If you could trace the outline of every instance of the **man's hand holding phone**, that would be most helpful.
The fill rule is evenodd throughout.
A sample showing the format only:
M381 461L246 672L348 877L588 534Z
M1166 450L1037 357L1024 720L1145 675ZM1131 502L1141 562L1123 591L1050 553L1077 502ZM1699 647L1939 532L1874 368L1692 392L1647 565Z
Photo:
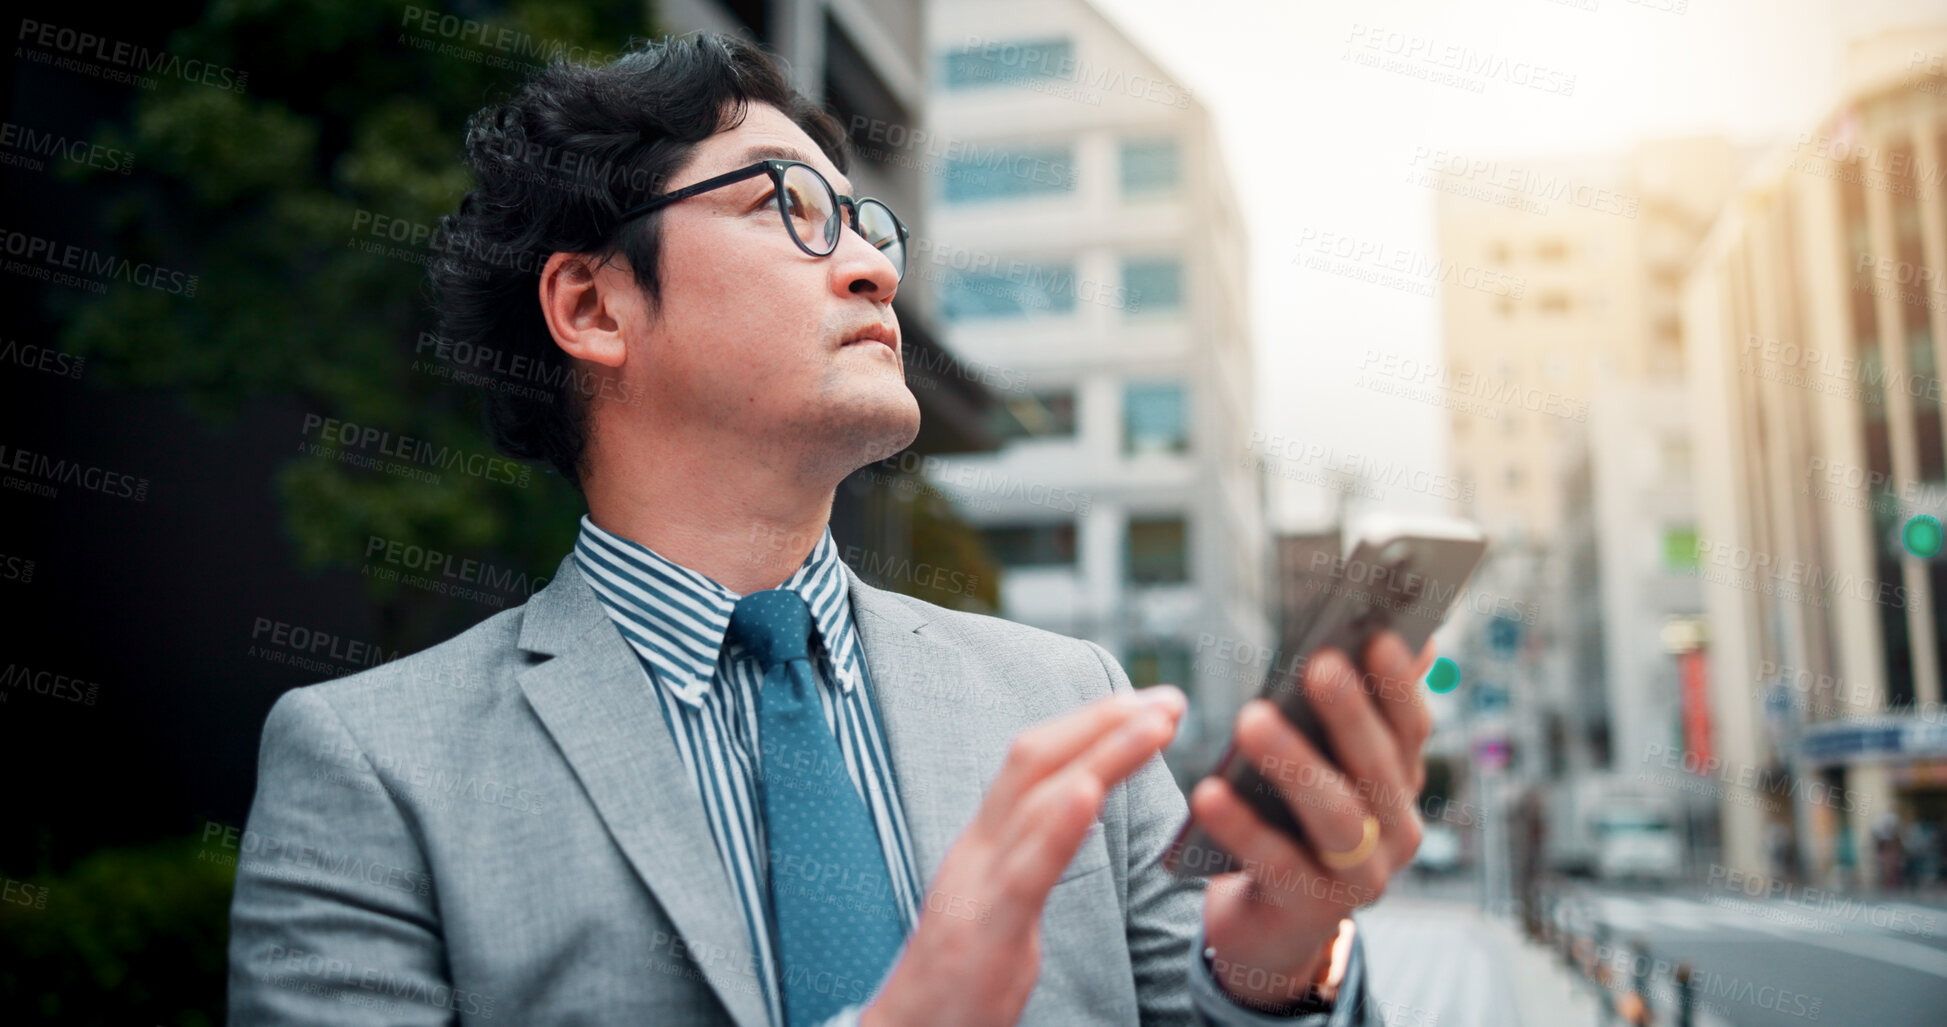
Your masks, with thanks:
M1344 918L1354 909L1376 900L1418 847L1422 833L1415 800L1424 784L1422 750L1433 725L1419 685L1435 657L1431 639L1417 656L1408 652L1399 634L1389 629L1375 634L1363 655L1363 674L1336 648L1321 649L1305 663L1301 687L1344 767L1336 768L1267 700L1256 697L1239 709L1232 743L1292 810L1313 845L1300 844L1262 819L1221 776L1206 777L1191 791L1191 813L1207 834L1246 866L1243 870L1211 877L1205 896L1205 942L1214 949L1213 974L1225 991L1244 1004L1277 1010L1303 997L1311 983L1337 984L1328 974Z

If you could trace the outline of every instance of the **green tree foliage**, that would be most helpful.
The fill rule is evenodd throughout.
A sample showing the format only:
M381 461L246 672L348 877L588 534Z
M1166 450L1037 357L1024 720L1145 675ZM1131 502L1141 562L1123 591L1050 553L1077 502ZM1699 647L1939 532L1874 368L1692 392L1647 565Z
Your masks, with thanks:
M437 374L434 353L414 348L435 325L424 266L437 254L439 217L453 211L472 182L461 149L467 115L510 92L528 68L555 59L603 62L650 28L635 0L515 3L473 24L429 6L370 0L233 0L211 4L198 23L174 32L166 48L237 72L209 83L161 76L152 90L136 90L126 119L97 129L99 140L137 154L133 174L84 169L99 195L103 250L197 276L181 295L145 287L49 296L65 349L90 356L90 374L114 385L171 390L197 415L220 427L260 398L283 397L306 414L364 426L482 459L495 455L479 427L476 397ZM342 458L372 452L323 444L315 431L291 436L292 454L274 482L301 568L360 568L373 535L545 575L573 542L582 501L552 470L537 467L525 487L462 470L435 470L437 482L355 466ZM402 628L400 584L368 577L387 648L415 648L434 640Z

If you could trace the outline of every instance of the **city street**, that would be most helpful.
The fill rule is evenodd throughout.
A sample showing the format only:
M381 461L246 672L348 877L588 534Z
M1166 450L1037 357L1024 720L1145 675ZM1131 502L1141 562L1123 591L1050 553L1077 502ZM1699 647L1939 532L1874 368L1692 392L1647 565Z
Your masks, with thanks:
M1695 1027L1764 1027L1803 1023L1938 1026L1947 1003L1947 896L1870 902L1843 896L1820 902L1763 901L1698 889L1645 890L1577 884L1559 893L1578 937L1594 938L1597 923L1607 928L1607 962L1624 988L1639 967L1651 970L1650 1000L1655 1024L1677 1024L1671 968L1685 960L1695 968ZM1600 1024L1599 987L1566 966L1558 952L1521 938L1517 924L1481 915L1471 881L1407 882L1359 917L1372 965L1372 989L1387 1027L1470 1027L1477 1024ZM1640 942L1648 961L1621 947Z

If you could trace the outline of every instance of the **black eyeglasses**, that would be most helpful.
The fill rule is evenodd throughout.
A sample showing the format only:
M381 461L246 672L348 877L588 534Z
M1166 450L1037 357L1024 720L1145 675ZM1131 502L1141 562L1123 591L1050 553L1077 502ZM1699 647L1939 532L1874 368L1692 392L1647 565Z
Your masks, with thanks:
M622 213L619 224L689 197L767 173L773 182L776 205L789 235L802 251L817 258L834 253L843 228L835 213L842 205L850 226L892 262L898 278L903 279L908 229L881 200L858 198L836 194L829 182L813 166L796 160L767 159L646 201Z

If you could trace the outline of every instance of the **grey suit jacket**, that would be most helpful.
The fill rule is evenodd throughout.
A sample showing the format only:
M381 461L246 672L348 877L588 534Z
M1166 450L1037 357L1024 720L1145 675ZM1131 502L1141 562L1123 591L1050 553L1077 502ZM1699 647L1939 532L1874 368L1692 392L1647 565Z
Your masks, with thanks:
M229 947L229 1021L234 1024L768 1024L748 933L706 823L704 809L648 690L652 685L570 557L531 599L421 653L280 696L264 725L257 788L240 847ZM932 882L945 853L975 813L1017 732L1131 684L1100 646L990 617L957 612L866 585L848 572L852 607L923 881ZM1107 795L1099 819L1044 906L1041 971L1021 1024L1207 1024L1191 989L1227 1023L1308 1023L1325 1018L1273 1019L1221 1001L1196 960L1204 880L1175 878L1156 862L1186 813L1185 799L1158 756ZM1365 1013L1362 954L1331 1022L1351 1024L1355 1004ZM929 897L947 915L979 916L972 897Z

